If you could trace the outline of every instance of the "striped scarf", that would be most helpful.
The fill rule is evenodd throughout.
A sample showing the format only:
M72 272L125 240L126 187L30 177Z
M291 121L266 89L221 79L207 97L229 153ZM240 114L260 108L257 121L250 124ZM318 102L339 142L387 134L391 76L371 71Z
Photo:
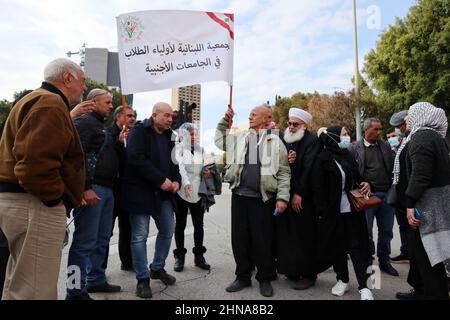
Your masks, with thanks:
M427 102L420 102L412 105L409 109L408 113L410 124L410 129L411 131L407 138L403 140L401 145L398 150L395 157L393 173L394 173L394 179L393 184L397 185L399 180L400 172L400 154L415 133L424 130L432 130L440 134L444 139L446 135L448 124L444 109L438 108Z

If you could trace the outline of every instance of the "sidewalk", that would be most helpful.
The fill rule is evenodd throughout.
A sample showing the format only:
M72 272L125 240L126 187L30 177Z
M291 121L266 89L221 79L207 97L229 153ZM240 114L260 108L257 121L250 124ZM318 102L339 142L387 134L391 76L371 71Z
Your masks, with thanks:
M305 291L297 291L290 288L292 283L279 274L278 280L272 282L275 295L271 298L265 298L260 295L258 282L253 278L253 286L236 293L227 293L224 288L235 279L234 272L235 266L231 248L230 224L231 220L230 206L231 202L231 194L228 189L228 185L224 184L222 196L216 197L217 202L205 216L205 245L208 250L205 257L212 267L210 271L206 271L194 266L194 257L191 252L193 244L193 228L189 217L185 232L187 253L185 267L182 273L173 272L174 259L172 252L175 245L174 239L165 269L178 279L174 286L165 286L160 280L151 280L151 286L153 294L152 300L266 300L274 299L279 300L359 300L359 295L351 261L349 261L350 279L350 291L343 297L333 297L330 292L336 281L334 271L330 269L319 275L315 287ZM122 292L111 294L92 294L93 299L104 300L142 300L135 295L136 282L134 272L120 271L120 263L117 246L118 238L117 220L116 227L111 243L107 275L109 282L122 286ZM394 277L381 273L381 290L372 290L376 300L395 300L395 293L399 291L407 291L411 288L406 282L409 264L392 264L399 271L400 277ZM64 250L58 287L59 299L64 299L68 250L71 243ZM156 227L152 221L150 228L150 234L148 242L149 262L152 260L156 233ZM394 225L394 238L391 244L393 257L399 253L400 243L398 225ZM373 234L376 238L376 228Z

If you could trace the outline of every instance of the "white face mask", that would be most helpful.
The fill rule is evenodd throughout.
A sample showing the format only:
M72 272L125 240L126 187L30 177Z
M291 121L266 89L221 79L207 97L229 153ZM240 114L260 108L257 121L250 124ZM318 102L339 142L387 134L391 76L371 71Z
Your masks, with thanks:
M348 149L351 143L351 141L350 136L340 136L340 143L338 143L338 146L342 149Z

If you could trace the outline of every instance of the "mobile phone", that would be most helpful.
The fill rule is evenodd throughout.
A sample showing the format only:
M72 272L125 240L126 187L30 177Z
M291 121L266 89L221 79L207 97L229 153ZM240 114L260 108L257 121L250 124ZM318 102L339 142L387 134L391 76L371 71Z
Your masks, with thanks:
M278 213L278 208L276 208L273 215L276 216L278 216L279 212Z
M416 207L415 209L415 214L414 215L417 220L420 220L421 216L420 212Z

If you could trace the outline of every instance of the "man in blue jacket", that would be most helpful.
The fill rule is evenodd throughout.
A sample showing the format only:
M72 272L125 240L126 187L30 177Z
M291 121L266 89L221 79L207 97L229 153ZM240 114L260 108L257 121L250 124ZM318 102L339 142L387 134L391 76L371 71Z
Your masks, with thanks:
M171 128L173 111L170 105L159 101L153 108L151 119L137 122L130 133L127 143L127 158L121 194L122 208L130 213L131 233L131 249L134 269L136 273L137 283L136 295L140 298L151 298L150 279L160 279L165 285L173 285L176 279L164 270L165 262L169 252L174 229L174 195L178 192L181 180L178 167L171 155L174 147ZM158 229L153 260L152 264L148 267L147 252L147 240L149 232L150 215L152 216Z

